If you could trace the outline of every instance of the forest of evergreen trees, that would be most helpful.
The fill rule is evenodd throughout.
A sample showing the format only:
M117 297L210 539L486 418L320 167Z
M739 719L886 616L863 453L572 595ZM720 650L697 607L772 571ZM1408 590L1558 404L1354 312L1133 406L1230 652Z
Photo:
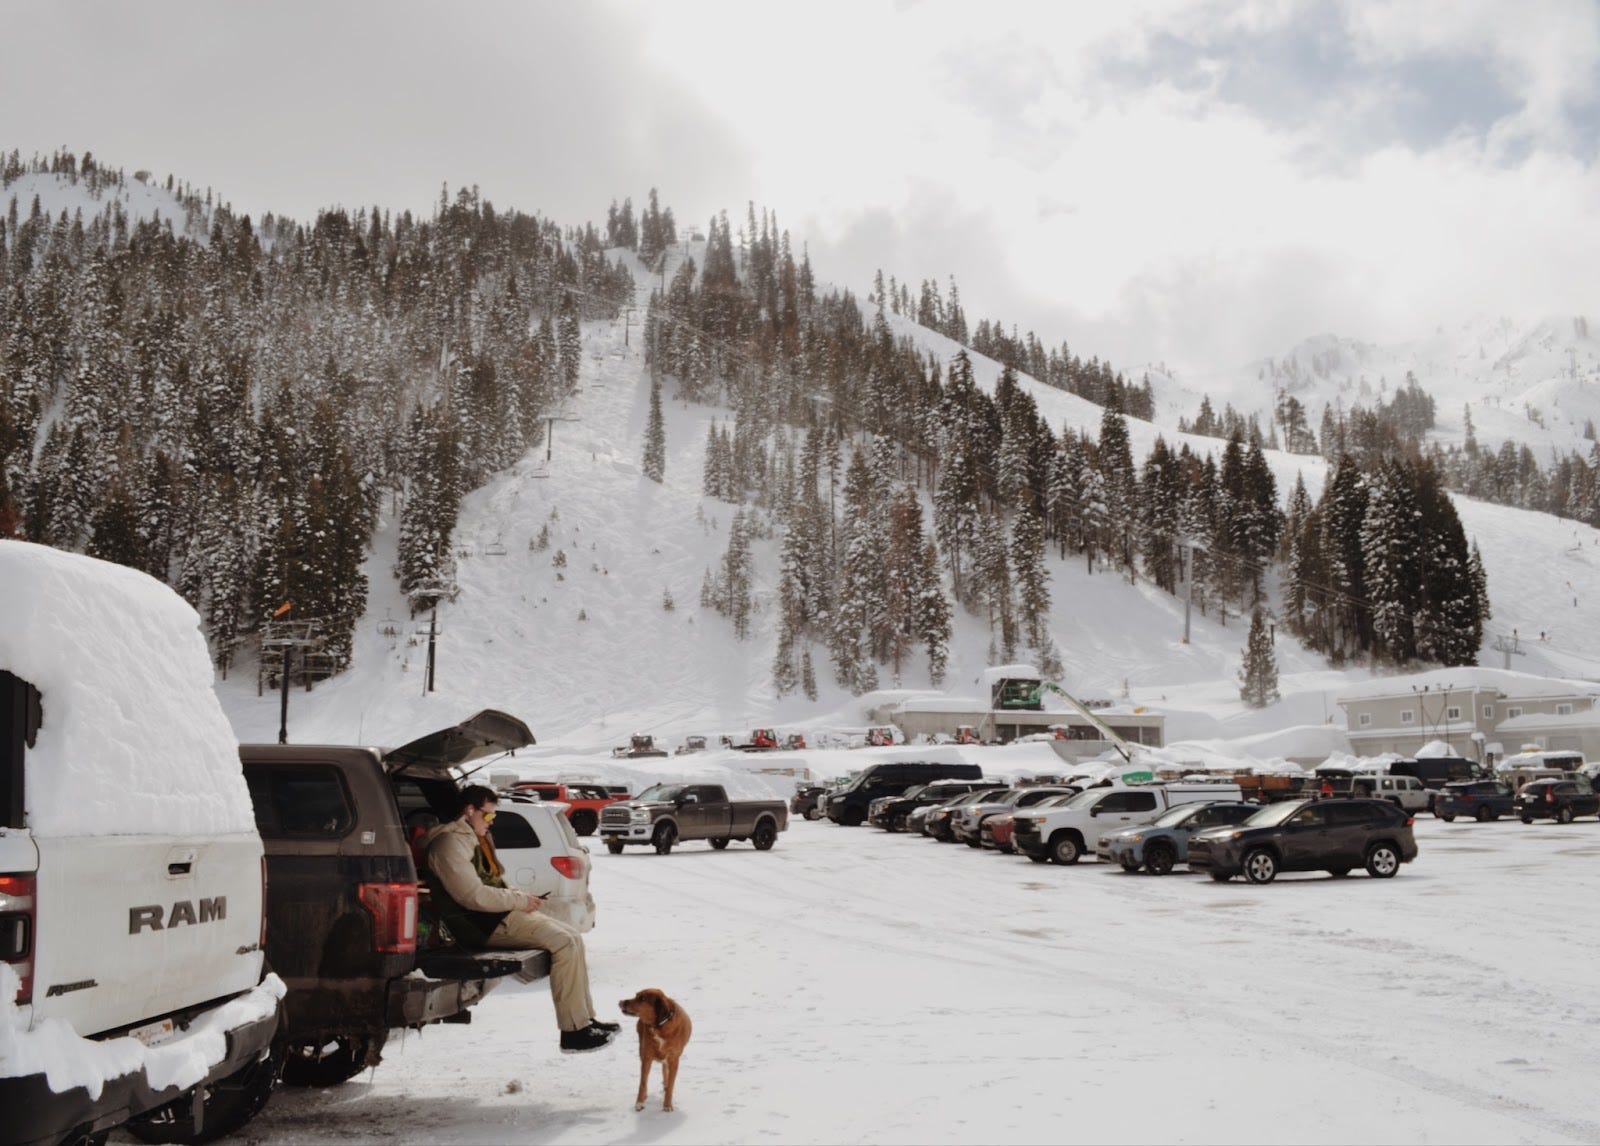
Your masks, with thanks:
M869 315L849 292L817 294L805 255L798 260L773 217L752 209L737 242L726 214L711 222L703 267L685 260L650 306L647 344L654 365L677 382L680 397L732 407L731 424L712 424L706 447L704 492L765 514L783 531L779 638L773 673L780 691L809 687L813 645L827 652L836 680L856 693L879 686L881 667L897 677L908 654L923 649L935 682L942 676L955 606L988 620L992 663L1028 655L1048 676L1060 673L1061 659L1045 624L1052 597L1043 558L1047 548L1176 590L1182 582L1200 606L1246 613L1261 607L1277 585L1286 627L1332 657L1473 664L1489 606L1481 567L1431 466L1389 454L1343 455L1341 475L1314 507L1299 487L1284 513L1259 433L1235 424L1218 459L1157 439L1145 460L1132 458L1124 414L1108 404L1097 437L1049 428L1008 364L992 396L976 387L964 349L945 365L892 335L884 313L911 302L904 288L875 286ZM722 568L708 571L701 600L730 616L738 633L747 625L749 515L741 512ZM916 316L963 324L956 297L936 306L937 291L927 282Z
M0 226L0 533L87 551L146 570L173 585L201 610L223 667L284 601L323 624L330 672L344 666L367 589L361 569L379 513L400 515L398 579L418 608L451 589L453 530L461 496L541 440L541 413L576 386L582 318L613 317L632 291L630 274L604 251L627 246L653 267L678 240L671 209L612 204L604 233L496 210L473 189L442 194L430 219L373 210L323 212L310 226L266 216L256 226L214 197L168 179L174 216L133 221L115 199L94 217L56 215L13 195ZM1437 459L1367 446L1347 428L1334 478L1314 505L1297 486L1283 510L1258 426L1235 420L1216 456L1158 440L1143 460L1131 455L1126 416L1149 411L1150 384L1130 385L1108 367L980 323L972 337L1007 364L992 395L977 387L965 349L943 363L893 334L887 316L899 307L955 337L966 328L953 282L947 301L927 282L914 310L907 291L879 287L865 309L850 292L818 292L809 262L771 215L751 209L737 239L725 213L709 223L702 265L686 259L652 296L644 334L653 375L644 473L662 479L661 383L682 399L731 409L708 433L704 491L738 506L722 562L707 571L700 599L745 636L751 631L751 542L777 536L781 551L775 684L815 697L819 658L856 694L897 679L914 659L941 680L956 608L985 618L994 663L1028 657L1051 677L1063 669L1047 624L1052 598L1045 554L1139 578L1233 616L1265 611L1329 656L1471 663L1488 610L1481 565L1466 544ZM1097 435L1049 426L1017 378L1022 369L1103 404ZM33 171L98 188L128 185L124 175L67 153L25 161L0 155L5 187Z
M594 229L565 235L552 223L517 212L498 212L473 189L442 194L431 219L369 210L324 212L309 226L267 216L256 225L215 198L168 179L172 216L132 220L115 197L94 216L58 214L11 194L0 228L0 533L106 557L144 570L171 584L202 611L222 666L284 601L321 626L325 671L343 668L368 589L361 568L381 509L402 515L398 577L420 607L451 584L451 538L460 496L542 438L541 411L576 383L581 318L612 314L633 287L626 270L606 263ZM46 172L95 192L129 185L127 176L66 152L25 161L15 151L0 158L0 182L8 189L27 173Z

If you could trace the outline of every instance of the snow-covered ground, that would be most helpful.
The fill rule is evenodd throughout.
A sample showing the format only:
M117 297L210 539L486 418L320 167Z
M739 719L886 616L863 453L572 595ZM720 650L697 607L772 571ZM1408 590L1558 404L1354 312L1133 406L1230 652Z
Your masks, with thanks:
M1181 874L1159 879L1089 862L1068 869L880 831L797 821L769 853L688 845L663 858L646 851L594 855L599 924L587 939L596 1001L605 1012L643 986L658 986L688 1009L696 1028L680 1073L675 1114L661 1113L658 1073L646 1112L632 1111L638 1064L631 1028L613 1049L585 1057L561 1057L546 986L506 987L477 1008L471 1026L440 1026L390 1042L382 1067L330 1092L281 1089L247 1133L260 1142L620 1143L873 1142L1592 1142L1600 1140L1592 1083L1600 989L1591 967L1600 928L1592 903L1600 824L1443 823L1418 820L1419 859L1390 881L1290 875L1265 888Z

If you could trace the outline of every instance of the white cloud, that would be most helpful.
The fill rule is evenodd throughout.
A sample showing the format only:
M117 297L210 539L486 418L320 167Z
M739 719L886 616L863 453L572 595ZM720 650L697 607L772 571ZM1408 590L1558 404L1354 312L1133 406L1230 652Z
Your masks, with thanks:
M17 52L0 75L0 103L13 111L6 147L92 149L105 160L211 184L241 207L306 217L327 203L429 209L441 183L478 183L497 206L539 211L567 224L599 219L610 199L658 188L683 225L699 225L721 207L738 223L750 198L810 247L819 277L863 291L878 266L910 283L956 274L970 318L1001 318L1114 362L1220 363L1274 352L1325 329L1369 339L1408 336L1464 310L1516 313L1581 308L1600 249L1592 125L1600 78L1600 21L1592 4L1147 0L1122 5L920 2L493 4L448 9L411 0L375 10L305 3L140 6L14 4L7 9L12 43L50 44L51 51ZM1458 87L1487 75L1500 89L1460 123L1440 113L1437 139L1348 130L1341 121L1383 125L1422 84L1453 76ZM1298 48L1336 48L1357 70L1329 79L1296 73ZM1228 86L1247 74L1256 84L1296 81L1276 108L1272 88L1239 99ZM1432 94L1447 104L1457 91L1443 83Z

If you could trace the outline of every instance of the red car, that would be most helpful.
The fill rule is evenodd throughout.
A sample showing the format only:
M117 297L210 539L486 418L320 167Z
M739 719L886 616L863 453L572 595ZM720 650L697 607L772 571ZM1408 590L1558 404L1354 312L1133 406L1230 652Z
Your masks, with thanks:
M983 819L980 828L980 842L982 847L997 849L1008 854L1014 854L1013 834L1014 822L1013 816L1009 814L998 814Z
M580 836L591 836L598 827L600 810L607 805L629 799L627 791L618 791L598 783L567 783L539 781L525 781L513 784L511 790L520 794L537 796L541 801L567 803L566 814L575 832Z

